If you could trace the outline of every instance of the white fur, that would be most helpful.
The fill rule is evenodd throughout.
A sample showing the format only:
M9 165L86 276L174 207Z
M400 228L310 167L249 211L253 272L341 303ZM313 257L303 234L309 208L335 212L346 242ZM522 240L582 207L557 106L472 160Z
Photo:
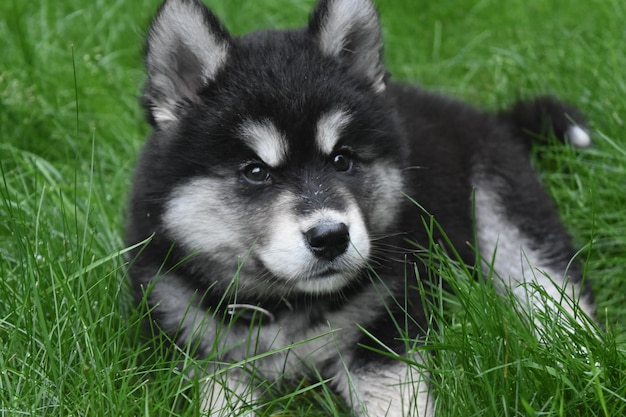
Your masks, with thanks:
M255 415L252 410L252 406L255 402L257 398L256 392L250 385L250 381L244 376L242 371L235 369L236 370L227 371L207 379L204 385L201 397L201 403L200 407L207 417L224 417L233 415L251 417Z
M329 55L339 55L343 50L348 37L357 25L371 26L376 23L372 21L372 15L376 15L375 9L371 1L355 0L335 0L329 2L329 10L327 18L321 32L321 44L323 51Z
M571 145L580 148L586 148L591 146L592 142L591 138L588 132L582 128L576 125L572 125L567 131L566 136Z
M172 110L176 105L176 103L169 101L166 105L158 107L153 107L153 115L156 122L160 125L166 125L166 124L177 120L178 118Z
M480 183L476 186L475 197L475 219L479 249L485 268L492 268L501 285L511 288L516 295L522 300L526 300L530 306L539 309L546 305L550 307L550 303L546 304L531 286L526 284L534 283L541 288L553 299L560 303L569 313L574 314L574 305L572 300L577 300L580 295L580 289L565 278L566 271L558 271L548 266L550 261L544 257L540 249L535 249L530 240L516 225L509 221L503 213L503 208L495 191L491 189L489 184ZM579 306L590 315L593 308L582 298ZM568 300L562 300L565 294Z
M262 291L254 263L257 259L275 276L283 280L286 286L283 290L295 289L312 293L328 293L338 290L350 282L364 266L371 250L369 236L361 213L355 201L348 201L348 208L341 212L323 209L316 211L304 218L296 217L294 206L297 198L289 192L285 192L275 200L271 206L264 209L271 214L271 225L262 224L257 232L248 223L247 213L237 210L241 203L237 200L229 201L235 186L233 182L224 179L196 178L176 188L171 195L164 214L164 225L177 243L182 245L191 253L199 251L212 259L217 259L224 265L232 265L231 277L237 270L237 259L232 255L236 254L243 259L252 248L252 256L246 259L240 273L239 288L244 289L250 286ZM315 225L326 222L347 224L349 230L350 244L347 251L332 261L319 260L308 247L304 233Z
M192 2L182 1L170 1L165 3L157 18L157 24L153 26L154 31L151 35L150 41L152 50L157 50L169 53L178 47L177 43L182 42L200 62L202 67L202 74L205 80L210 80L225 61L227 56L227 45L219 40L210 30L196 6Z
M189 288L177 274L169 274L156 279L149 295L150 299L156 300L157 311L168 312L162 316L161 325L167 330L177 334L183 340L202 340L205 334L216 334L216 325L213 320L211 313L205 309L196 307L202 295ZM201 350L207 351L211 350L211 343L205 343L201 342L199 346Z
M385 90L384 73L382 69L380 31L377 12L371 0L330 0L328 4L328 12L320 30L320 40L319 44L322 52L330 56L339 57L347 51L351 55L350 60L354 69L360 72L371 80L375 91L379 93ZM346 51L346 46L351 40L354 50Z
M375 182L378 186L372 189L372 198L376 203L370 207L370 215L372 220L371 233L384 233L395 222L399 211L402 205L398 200L405 198L402 194L404 187L403 177L398 167L391 164L386 164L382 162L371 166L371 175L375 176L376 180Z
M195 101L199 88L213 78L226 61L228 53L228 43L220 39L205 22L201 11L192 1L167 1L151 26L149 37L149 47L146 59L146 66L149 72L152 112L156 123L163 127L178 120L177 109L178 105L186 100ZM190 66L183 72L178 72L179 60L187 59L185 65ZM194 59L178 55L178 53L191 55Z
M233 405L239 414L241 408L252 405L258 397L255 387L260 380L299 377L313 369L316 365L325 364L334 385L345 398L361 398L345 368L342 360L351 363L354 342L362 333L357 324L366 325L384 311L385 303L389 302L389 295L385 289L373 285L356 297L352 305L339 311L327 313L325 323L310 327L306 313L281 314L275 322L264 324L262 333L253 328L242 330L236 327L225 328L221 334L220 346L229 347L223 351L229 356L219 359L228 364L241 361L241 365L226 365L229 369L218 369L214 377L208 380L205 386L205 396L202 407L211 417L233 415ZM394 404L401 404L404 397L406 405L412 394L393 386L407 377L406 366L399 368L392 366L387 370L378 367L374 373L361 369L357 373L356 383L363 391L363 396L369 395L368 387L372 385L371 381L388 383L382 387ZM259 380L254 380L255 375L247 373L243 368L243 362L252 365ZM425 386L412 384L412 388L419 388L420 392L418 403L422 404L426 394L421 392ZM209 341L215 336L212 329L206 334ZM372 416L376 416L376 402L372 402ZM363 309L362 305L372 304L372 308ZM385 381L380 380L382 375L386 376ZM417 376L413 375L413 382L417 381Z
M350 122L352 117L344 110L334 110L323 115L318 122L316 133L316 142L319 149L325 154L329 155L334 151L338 141L341 137L341 133Z
M269 119L262 122L248 121L243 123L240 129L240 133L243 140L257 155L264 163L271 167L277 167L284 163L287 157L288 149L288 144L285 136Z
M336 312L332 312L325 315L326 321L322 324L311 326L305 313L284 314L276 322L265 325L259 336L260 351L276 351L272 354L256 361L254 366L265 376L299 376L310 371L313 365L325 363L330 366L329 360L335 362L336 373L346 374L340 362L340 356L348 361L352 359L349 355L352 350L354 341L358 339L361 331L356 324L366 325L381 313L388 297L384 290L373 286L366 290L355 299L354 307L348 307ZM296 342L288 352L282 349ZM365 310L361 306L369 304L373 307ZM254 332L253 337L257 337L258 333Z
M331 293L343 287L351 281L365 264L365 259L369 256L370 250L369 236L362 216L355 202L350 202L349 207L344 213L331 210L320 210L305 218L301 219L295 217L289 208L292 199L289 195L285 195L285 202L279 205L285 208L283 215L276 215L268 245L259 245L257 252L264 265L276 276L282 278L297 290L312 293ZM319 260L312 252L308 246L304 233L315 225L323 223L345 223L349 228L350 242L347 251L332 261Z
M195 178L177 187L172 193L167 204L163 218L165 227L177 243L182 245L191 253L198 251L214 257L224 253L223 263L236 262L232 254L244 255L249 248L241 245L241 241L237 237L240 228L241 214L237 213L238 202L229 202L228 200L236 183L227 179Z
M433 413L433 400L428 392L428 374L403 362L397 362L391 365L380 365L352 372L350 376L352 391L351 398L360 416L376 417L380 416L395 417L431 417ZM417 355L417 360L420 365L424 361Z

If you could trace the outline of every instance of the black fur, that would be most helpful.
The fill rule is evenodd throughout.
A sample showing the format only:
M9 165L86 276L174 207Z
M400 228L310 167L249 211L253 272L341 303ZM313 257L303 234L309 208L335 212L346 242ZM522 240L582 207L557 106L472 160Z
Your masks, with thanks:
M398 259L413 262L414 242L427 248L430 237L423 220L432 214L464 261L472 267L476 263L473 194L483 186L498 197L492 204L526 241L525 248L540 253L541 267L568 274L574 284L581 281L580 267L574 262L567 268L576 252L553 204L530 165L530 144L551 133L564 142L571 126L587 127L581 112L550 97L521 102L494 115L416 87L386 81L380 55L382 49L375 11L347 21L355 27L334 29L344 38L344 48L334 54L324 42L323 32L337 5L372 7L368 0L321 0L306 29L256 32L241 38L232 38L211 12L195 0L168 0L158 13L147 38L146 63L149 75L142 101L154 130L143 150L136 170L127 225L127 241L130 245L151 237L150 243L131 252L130 275L137 303L147 297L151 320L182 344L188 343L196 322L176 319L189 304L218 317L226 313L233 293L229 293L241 252L221 246L214 255L188 249L168 223L168 204L178 198L176 193L195 178L211 179L210 184L232 184L226 193L214 196L197 222L212 222L211 210L232 209L237 224L229 224L237 244L246 249L266 245L269 238L260 232L273 228L272 218L263 210L279 209L274 202L287 194L298 200L294 215L305 216L323 209L344 210L356 199L375 248L394 248L393 253L372 256L369 262L394 297L407 300L413 319L406 332L415 337L428 324L415 286L405 286L404 278L413 268ZM290 289L255 257L254 248L242 267L258 274L257 292L244 286L236 294L236 303L259 307L270 313L274 324L300 320L308 330L362 308L364 328L391 347L402 352L404 345L390 321L388 308L401 323L405 312L395 304L370 299L372 305L356 305L376 284L368 267L338 292L311 294ZM270 121L287 138L289 155L263 186L250 185L241 168L260 157L240 138L241 120ZM353 163L347 172L337 172L315 144L316 125L325 113L340 108L351 116L339 142ZM197 44L168 27L167 18L199 16L206 33L192 35L215 46L209 55L219 63L204 73L207 64ZM387 361L360 346L373 343L368 335L359 332L345 346L347 364L365 372ZM399 194L386 203L376 198L395 180L391 175L379 179L376 168L389 166L402 175L402 191L421 204L426 212ZM201 334L199 356L214 355L213 334ZM315 365L335 378L341 366L325 358ZM389 224L379 231L380 214L372 208L385 204L389 205ZM324 253L330 263L345 250L345 245ZM334 383L347 400L352 399L338 376ZM224 354L219 360L242 360L245 353ZM423 263L416 263L421 278L429 276ZM323 230L345 230L338 225L323 226ZM243 329L251 324L242 317ZM206 236L207 245L217 237ZM434 240L445 241L437 232Z

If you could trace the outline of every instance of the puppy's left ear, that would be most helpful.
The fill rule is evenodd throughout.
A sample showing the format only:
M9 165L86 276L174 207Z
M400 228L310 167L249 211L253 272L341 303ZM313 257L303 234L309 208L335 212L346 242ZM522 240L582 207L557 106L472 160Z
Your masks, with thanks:
M380 24L377 12L371 0L320 0L309 21L308 30L315 40L323 53L338 60L357 76L365 78L375 92L379 93L385 90L385 70L382 59L382 45Z

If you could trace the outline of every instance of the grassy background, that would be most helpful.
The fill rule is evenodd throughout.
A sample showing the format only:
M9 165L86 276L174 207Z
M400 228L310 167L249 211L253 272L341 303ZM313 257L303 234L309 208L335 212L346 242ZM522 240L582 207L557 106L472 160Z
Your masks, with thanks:
M171 362L137 338L137 318L129 303L120 253L125 204L133 163L148 129L136 100L144 77L141 65L142 35L158 1L5 0L0 7L0 219L0 415L197 415L193 380L186 379ZM522 320L511 312L508 298L497 296L491 288L460 281L449 301L452 313L435 317L446 325L433 333L432 348L441 352L432 364L441 415L600 415L626 415L626 165L626 139L623 134L626 117L626 4L621 0L515 0L451 1L380 0L388 65L395 78L417 82L488 108L503 106L518 98L550 92L578 105L588 116L594 130L595 148L581 152L550 146L537 164L582 252L598 303L598 319L608 331L599 339L581 328L570 338L563 329L546 327L545 344L537 343ZM266 26L288 27L304 23L312 1L212 0L211 4L235 34ZM324 389L309 390L302 384L304 393L294 398L287 389L284 397L262 410L267 415L341 415L342 406ZM443 277L457 277L463 273L443 265Z

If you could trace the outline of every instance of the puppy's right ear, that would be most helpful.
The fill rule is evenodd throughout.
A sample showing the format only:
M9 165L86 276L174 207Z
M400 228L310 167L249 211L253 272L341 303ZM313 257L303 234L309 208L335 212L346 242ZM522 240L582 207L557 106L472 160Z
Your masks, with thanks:
M199 91L210 82L224 65L227 59L231 39L229 34L216 17L199 0L165 0L152 21L147 37L145 60L148 77L142 100L152 124L159 128L164 128L179 118L181 110L188 104L199 101Z
M334 58L354 74L366 80L374 91L380 93L386 89L386 73L382 59L382 46L380 22L375 6L371 0L320 0L310 18L308 28L309 32L315 39L322 53L330 57Z

